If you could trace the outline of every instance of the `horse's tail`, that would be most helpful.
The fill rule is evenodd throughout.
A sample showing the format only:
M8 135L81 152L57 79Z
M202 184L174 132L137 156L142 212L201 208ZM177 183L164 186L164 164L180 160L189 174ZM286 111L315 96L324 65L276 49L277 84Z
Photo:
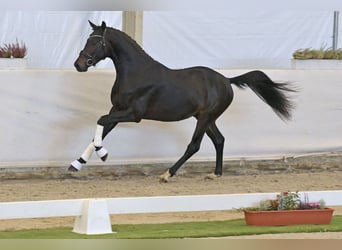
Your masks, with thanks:
M230 82L240 88L246 88L247 86L251 88L263 101L269 105L282 120L289 120L291 117L291 112L294 107L293 103L287 95L290 92L296 92L296 90L290 88L288 83L277 83L272 81L264 72L260 71L252 71L247 73L233 78L229 78Z

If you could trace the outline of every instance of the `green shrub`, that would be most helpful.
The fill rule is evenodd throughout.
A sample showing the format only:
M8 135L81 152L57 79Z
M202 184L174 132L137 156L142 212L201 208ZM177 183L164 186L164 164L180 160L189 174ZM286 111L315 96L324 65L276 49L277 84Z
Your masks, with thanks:
M305 49L300 49L296 50L293 54L293 58L299 60L318 59L328 59L332 60L333 59L338 60L342 60L342 48L341 48L334 50L330 48L326 49L325 48L315 49L307 48Z

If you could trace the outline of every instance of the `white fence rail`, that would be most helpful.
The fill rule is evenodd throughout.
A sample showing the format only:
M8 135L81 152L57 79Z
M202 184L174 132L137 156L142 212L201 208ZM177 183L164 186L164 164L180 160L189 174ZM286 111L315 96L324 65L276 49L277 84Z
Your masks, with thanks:
M260 200L274 198L278 193L251 193L248 194L201 195L187 196L144 197L111 198L91 199L57 200L43 201L9 202L4 202L0 203L0 219L14 219L37 218L53 217L76 216L73 232L87 234L101 234L112 233L110 218L110 214L127 214L150 213L177 212L212 211L219 210L231 210L237 208L252 206ZM337 190L333 191L300 192L300 196L308 195L311 201L316 201L323 198L328 206L342 206L342 190Z

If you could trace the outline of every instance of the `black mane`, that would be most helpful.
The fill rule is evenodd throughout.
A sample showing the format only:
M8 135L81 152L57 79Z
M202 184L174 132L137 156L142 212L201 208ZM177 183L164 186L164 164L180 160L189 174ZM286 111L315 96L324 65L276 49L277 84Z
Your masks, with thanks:
M121 44L119 45L124 45L127 49L138 52L142 56L144 56L149 59L153 61L154 62L158 62L148 54L136 41L127 34L121 30L110 27L107 27L107 32L108 36L113 36L112 40L116 43ZM129 51L124 51L125 53L129 53ZM115 46L115 45L116 44L112 45Z

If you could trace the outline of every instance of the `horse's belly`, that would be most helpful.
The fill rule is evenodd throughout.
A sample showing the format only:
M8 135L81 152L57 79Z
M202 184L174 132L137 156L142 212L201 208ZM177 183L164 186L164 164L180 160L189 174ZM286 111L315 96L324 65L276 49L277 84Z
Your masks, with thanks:
M190 101L177 100L177 98L165 98L161 101L150 103L149 107L144 115L144 119L156 120L161 121L177 121L185 119L190 117L196 114L196 105Z

